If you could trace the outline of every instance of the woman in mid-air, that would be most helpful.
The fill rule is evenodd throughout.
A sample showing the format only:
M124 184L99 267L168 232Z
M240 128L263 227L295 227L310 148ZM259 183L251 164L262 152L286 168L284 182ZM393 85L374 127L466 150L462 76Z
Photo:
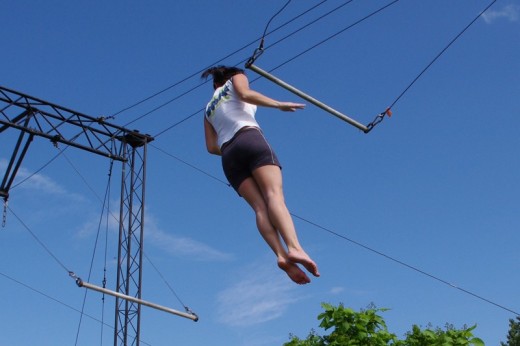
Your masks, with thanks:
M320 276L317 266L300 245L291 216L285 204L282 183L281 166L273 150L267 141L255 118L256 106L270 107L289 112L304 108L304 104L288 102L279 102L249 88L249 82L243 70L235 67L217 66L206 70L202 75L202 79L212 76L214 93L205 110L204 125L206 146L209 153L222 156L222 164L226 177L233 188L245 199L255 212L257 228L277 257L278 266L297 284L306 284L311 281L304 271L300 269L299 264L316 277ZM282 243L281 238L285 243L286 249Z

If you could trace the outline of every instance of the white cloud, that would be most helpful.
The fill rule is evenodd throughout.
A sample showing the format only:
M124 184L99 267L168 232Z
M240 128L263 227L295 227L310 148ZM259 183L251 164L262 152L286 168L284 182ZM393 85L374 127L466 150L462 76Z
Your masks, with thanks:
M146 242L165 251L170 254L176 256L189 256L191 260L208 261L228 261L233 259L232 255L218 250L208 245L194 239L169 233L160 228L152 215L147 212L145 216L145 232ZM65 188L65 187L49 177L40 173L35 174L26 169L21 167L17 173L15 182L24 181L17 188L36 192L39 195L64 197L75 202L85 200L81 195L72 193ZM99 215L94 215L94 218L85 218L88 220L77 227L76 234L78 238L87 238L95 234L99 225ZM118 231L119 205L119 201L112 203L111 212L109 216L109 227L111 231ZM5 158L0 158L0 171L6 171L8 162ZM69 203L65 205L72 206L77 206L77 203ZM105 214L103 222L103 228L105 225Z
M145 220L145 231L146 241L155 246L175 256L190 256L191 259L205 261L226 261L232 259L232 255L222 252L203 243L193 239L172 234L166 232L159 227L155 221L154 218L147 214Z
M330 293L334 295L338 294L346 290L345 289L344 287L335 286L337 287L333 287L330 289Z
M189 259L197 261L228 261L233 259L232 255L218 250L204 243L191 238L177 235L163 230L152 213L147 211L145 215L144 233L145 239L144 241L146 250L151 246L161 249L170 255L178 257L189 257ZM90 218L87 218L86 222L78 227L75 234L80 238L87 238L95 235L99 226L99 215L94 215ZM111 201L111 210L108 216L108 227L111 233L119 233L119 226L120 206L119 201ZM102 228L106 227L106 216L107 211L105 209L102 222Z
M86 218L86 222L78 227L76 231L77 238L87 238L96 234L98 229L101 226L104 230L107 226L107 212L105 209L103 212L103 217L100 225L100 214L93 214L89 217ZM119 229L118 216L119 218L119 208L110 207L112 209L108 215L108 229L113 233L117 233ZM112 201L112 205L116 205L119 201L116 203Z
M288 306L299 300L296 296L294 291L298 286L290 281L287 276L270 262L262 261L258 263L253 264L246 269L244 277L230 287L221 292L218 296L217 300L218 306L217 310L218 318L220 322L230 326L246 326L258 324L279 318L286 311Z
M23 167L20 167L17 173L11 189L17 188L34 191L45 195L64 196L76 201L81 201L85 199L81 195L69 192L62 184L60 184L48 176L40 173L34 173ZM0 171L6 171L8 164L6 159L0 159Z
M14 184L23 180L27 179L20 187L30 188L38 190L45 192L65 193L64 188L60 186L49 178L43 175L39 174L34 174L31 178L31 173L26 169L21 166L17 173ZM0 171L6 171L8 164L6 159L0 159Z
M510 21L515 21L519 20L520 16L520 5L509 4L500 9L495 10L491 9L482 14L483 18L487 23L491 23L496 20L502 19L506 19Z

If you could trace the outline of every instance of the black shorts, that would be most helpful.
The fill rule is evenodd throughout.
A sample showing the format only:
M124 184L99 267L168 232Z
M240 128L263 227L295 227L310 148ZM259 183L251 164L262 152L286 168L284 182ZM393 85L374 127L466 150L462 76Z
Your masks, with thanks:
M229 141L224 144L221 149L222 153L222 164L225 175L230 184L237 192L240 185L245 179L252 176L252 173L256 168L267 165L275 165L281 168L279 160L259 128L253 127L248 127L242 129Z

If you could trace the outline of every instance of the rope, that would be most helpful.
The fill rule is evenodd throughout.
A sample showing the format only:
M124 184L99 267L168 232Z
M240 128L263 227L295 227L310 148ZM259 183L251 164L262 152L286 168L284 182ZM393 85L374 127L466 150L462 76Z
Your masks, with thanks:
M106 286L106 268L107 264L108 228L108 215L110 212L109 206L107 208L105 203L109 203L110 190L113 164L113 160L111 160L109 169L107 186L105 192L105 196L102 201L103 203L101 215L98 226L89 272L86 282L90 282L91 275L100 232L103 215L105 210L107 210L107 215L106 220L107 220L105 240L105 252L104 275L102 283L104 289ZM146 254L143 250L144 255L163 281L188 313L194 314L189 307L182 302L171 286L166 280L162 274ZM97 195L95 191L72 163L64 153L64 156L74 170L81 178L94 195L101 201L101 198ZM83 301L82 310L83 311L85 306L87 294L88 291L86 289ZM82 317L80 320L76 337L76 345L78 340ZM73 273L69 272L69 275L76 280L79 278ZM103 306L105 294L103 292L102 298ZM117 219L113 214L112 216L117 220Z
M108 118L114 118L118 115L139 105L150 100L171 89L181 84L194 77L199 75L209 67L216 65L228 58L236 54L254 44L258 39L255 39L249 43L221 58L216 61L208 66L191 74L188 76L161 90L139 101L116 112ZM264 36L267 36L275 32L299 18L315 9L323 4L329 0L324 0L319 3L313 6L307 10L296 16L265 34ZM158 110L154 109L152 112ZM147 115L151 112L149 112L145 115ZM143 116L139 117L142 118Z
M0 272L0 276L1 276L5 278L38 294L63 306L69 309L79 313L83 313L81 311L68 304L45 293L18 280L11 277L10 276ZM84 314L84 315L93 320L100 323L104 323L102 321L90 315L86 314ZM112 328L114 327L107 324L105 325Z
M335 12L354 1L355 0L349 0L324 14L320 16L314 20L299 28L278 40L270 46L265 49L267 49L274 46L301 31L331 14ZM262 54L264 50L263 46L264 42L263 37L261 44L254 52L252 56L248 59L246 63L246 67L254 63L257 58Z
M437 54L434 58L415 78L401 93L391 104L386 110L378 114L371 123L367 125L367 133L384 120L385 115L390 116L392 114L391 110L394 106L429 68L450 48L452 44L460 38L497 0L494 0L482 11ZM285 65L322 44L337 36L345 31L362 22L399 1L400 0L395 0L373 12L352 24L337 32L314 45L293 57L280 64L269 71L269 73ZM263 38L260 46L253 54L246 64L247 66L253 63L257 57L261 55L264 51L263 44ZM282 40L286 39L288 37L284 37Z
M469 27L473 25L497 0L493 0L490 4L471 21L466 27L447 44L434 58L415 78L401 93L392 103L388 109L391 109L417 81L421 77L437 60L456 40L469 29Z
M125 127L153 113L186 95L197 89L208 82L205 81L192 88L163 103L149 111L141 115L124 125ZM270 47L273 47L286 39L333 13L352 2L354 0L349 0L324 14L296 30L285 36L271 45ZM135 104L124 109L114 114L112 118L121 113L149 100L158 95L174 87L203 72L207 68L205 68L194 73L174 84L140 101ZM261 39L289 24L304 15L315 9L327 1L328 0L324 0L269 32L264 31L264 35ZM203 111L203 107L201 109L191 114L174 124L161 131L153 137L161 135ZM215 65L235 54L243 50L256 42L256 39L250 43L218 60L210 66ZM244 64L248 59L243 59L234 66ZM251 82L258 80L258 77Z
M194 169L207 176L229 187L231 186L229 183L224 181L225 180L220 179L213 175L181 159L152 144L150 144L150 146L158 150L169 157L178 161L193 169Z
M324 14L312 21L290 33L266 48L267 49L276 45L313 24L344 7L355 0L349 0ZM201 86L207 83L207 80L198 85L143 114L125 125L125 127L151 114L195 90ZM137 103L122 110L114 115L116 115L124 111L132 108L174 87L203 72L207 68L205 68L194 73L169 87ZM281 25L264 35L267 36L287 25L311 11L326 2L328 0L324 0ZM258 40L255 40L250 43L218 60L210 66L213 66L234 55L255 43ZM158 133L155 137L164 133L175 127L181 123L191 118L196 114L202 112L204 108L190 115L173 125ZM247 62L249 60L246 58L234 65L237 66ZM258 77L251 82L258 80Z
M8 209L20 223L29 233L36 241L48 254L59 266L69 274L72 273L52 252L38 237L21 219L10 207L7 207Z
M103 202L102 211L94 248L88 277L89 281L91 276L95 254L99 237L101 220L103 216L103 211L107 209L107 230L108 228L108 214L109 212L116 221L118 218L111 214L109 209L105 205L109 195L113 164L113 160L110 161L109 177L104 200L99 197L94 189L83 176L64 152L69 147L67 146L42 167L37 171L30 175L13 187L15 187L23 183L38 173L46 167L58 157L62 154L68 163L85 184L98 199ZM9 208L6 200L4 204L3 220L6 220L7 209L11 212L42 247L63 269L67 272L69 276L75 280L78 278L75 273L67 268L50 250L22 220ZM86 302L87 290L85 293L81 311L79 311L81 314L76 335L76 340L75 344L77 345L79 340L79 335ZM104 269L103 288L106 288L106 274L107 252L107 242L108 230L105 239L105 262ZM154 268L165 282L164 276L159 271L155 265L148 259ZM190 309L181 302L186 311L192 313ZM170 290L173 290L172 286L166 283ZM104 305L104 293L102 300ZM181 299L176 295L177 299Z
M289 59L268 71L270 72L274 71L283 66L314 49L332 39L336 37L346 31L359 24L382 11L398 2L400 0L394 0L360 19L335 33L322 40L298 54ZM272 46L282 41L288 37L287 36L274 43ZM269 48L267 46L266 50Z
M5 199L4 200L2 215L2 228L5 228L7 220L7 212L8 202L7 198Z
M374 249L370 247L338 233L318 224L291 212L290 214L294 217L330 234L342 239L371 252L394 262L414 271L415 271L457 290L504 310L519 315L519 313L510 308L506 307L475 293L461 287L455 285L437 276L431 274L412 265L408 264L382 252ZM193 168L207 176L212 178L220 182L229 187L229 184L194 166L176 158L176 157L160 149L164 153L173 158Z
M147 259L154 269L159 276L163 281L163 282L178 301L184 308L186 312L190 313L194 314L193 313L190 308L183 303L183 302L169 283L158 269L149 258L145 253L145 258Z
M87 282L90 282L93 264L101 227L102 218L105 210L107 210L106 224L105 247L104 277L102 282L103 288L106 288L106 269L107 265L108 227L108 213L110 213L110 207L105 207L105 203L109 203L110 190L112 173L113 165L113 160L111 160L108 177L107 188L106 186L105 196L103 200L102 212L98 226L92 258L88 276L87 278ZM185 309L188 312L192 313L192 311L181 301L179 297L175 292L172 287L166 280L162 274L159 270L143 250L143 254L170 290ZM72 167L81 177L85 183L96 196L97 195L93 188L90 187L86 180L82 177L80 173L74 166L70 160L65 156L67 160ZM84 309L87 292L86 290L83 303L83 307ZM104 306L104 300L105 294L103 293L102 298L103 304ZM70 275L75 279L78 277ZM118 219L114 216L113 216L116 220ZM98 199L100 199L98 195ZM78 332L79 335L79 329Z
M331 234L337 237L352 243L367 250L385 258L403 266L417 272L451 287L461 291L472 296L509 312L519 315L519 313L502 305L496 303L472 292L457 286L447 281L409 264L388 255L372 248L347 237L302 217L299 216L293 213L291 213L292 216L311 225L315 227Z
M197 89L203 85L208 82L203 82L175 97L160 105L145 113L124 125L124 127L126 127L131 124L151 114L173 102ZM181 121L182 122L190 118L191 117L188 117Z
M90 281L96 252L101 226L106 204L109 199L109 195L111 183L112 170L113 166L113 160L110 160L110 166L109 170L107 186L105 190L105 195L101 211L101 215L99 221L92 255L89 270L88 277L87 281L91 282ZM85 290L82 304L80 320L79 320L75 344L76 345L78 344L80 331L83 317L83 313L85 308L88 291L89 290ZM74 167L69 159L64 154L64 156L75 171L79 174L78 170ZM105 272L106 270L106 253L105 255ZM80 175L84 181L86 184L86 180ZM104 294L103 296L103 304L104 302ZM108 221L108 214L107 219ZM102 335L102 329L101 332Z
M0 276L1 276L38 294L63 306L71 310L76 312L81 313L81 311L68 304L53 297L28 285L5 274L0 272ZM116 329L113 326L103 322L103 321L96 318L88 314L84 313L85 316L112 329ZM139 341L142 343L150 346L152 345L142 340Z
M269 47L265 48L266 50L280 43L299 32L331 14L337 11L343 7L349 4L355 0L350 0L338 6L303 26L290 33L272 44ZM153 137L156 138L187 120L193 117L198 114L203 112L204 108L202 108L191 114L174 124L161 131ZM205 81L179 96L161 105L141 116L137 119L140 119L165 106L175 100L181 97L194 90L200 86L205 84L209 81ZM283 26L293 21L304 14L305 14L315 8L312 8L287 22L281 26L268 33L269 34L277 30ZM251 58L247 59L244 59L238 62L235 66L242 65L240 64L246 63L246 65L250 63ZM260 79L260 76L251 81L251 84ZM240 49L241 50L252 44L250 44ZM321 3L315 6L316 7L326 1L326 0Z
M382 7L336 33L321 41L316 44L277 66L269 71L269 73L283 66L322 44L357 25L380 12L399 1L400 0L394 0L394 1ZM263 51L275 46L295 34L299 32L329 15L337 11L346 5L350 4L354 0L350 0L340 5L324 14L312 21L292 32L275 42L271 45L261 50ZM203 111L204 108L201 109L195 112L163 130L153 137L156 138L187 120L193 117L197 114ZM138 118L138 120L165 106L175 100L196 89L207 82L207 81L200 84L175 98L157 107ZM377 120L380 118L390 114L390 110L389 108L374 118L374 121L367 126L370 130L383 119ZM250 64L260 55L253 53L251 58L243 60L236 65L238 65L243 63ZM250 82L252 83L261 78L259 77Z
M11 190L26 182L28 180L39 173L48 166L61 155L63 154L63 152L69 148L69 146L65 146L65 148L60 150L60 152L58 153L47 162L38 169L26 177L16 184L14 184L11 188ZM73 139L77 138L80 134L76 135Z
M272 20L278 15L288 6L291 1L292 0L288 0L282 8L271 17L267 23L262 36L260 40L260 44L259 44L258 48L255 49L252 55L246 64L246 66L251 64L263 53L264 47L264 40L269 26Z
M369 14L355 22L351 24L330 36L308 48L295 56L289 59L268 71L271 72L283 66L323 44L339 35L382 11L395 4L400 0L394 0ZM389 107L384 111L377 115L372 122L367 125L367 129L366 133L370 132L373 128L383 120L385 115L391 116L391 107ZM276 42L277 44L286 38L284 38Z
M108 215L110 212L110 198L107 198L107 213L105 229L105 236L104 259L104 263L103 274L102 287L106 289L107 277L107 273L108 251L108 241L109 219ZM101 312L102 316L101 318L104 322L105 308L105 295L103 292L102 297L102 307ZM111 165L109 171L109 181L111 180L114 160L111 160ZM103 340L104 329L102 323L101 330L101 340ZM108 184L109 191L108 192L108 196L111 196L110 188L112 184Z

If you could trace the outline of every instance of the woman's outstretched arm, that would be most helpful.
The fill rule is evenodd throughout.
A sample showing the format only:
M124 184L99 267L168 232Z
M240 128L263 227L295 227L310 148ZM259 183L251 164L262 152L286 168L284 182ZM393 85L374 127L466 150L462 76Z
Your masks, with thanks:
M289 102L283 102L277 101L249 88L249 83L247 77L243 74L238 74L233 77L233 85L236 92L238 96L242 101L259 106L275 108L279 109L283 111L294 111L298 109L302 109L306 106L304 104Z

